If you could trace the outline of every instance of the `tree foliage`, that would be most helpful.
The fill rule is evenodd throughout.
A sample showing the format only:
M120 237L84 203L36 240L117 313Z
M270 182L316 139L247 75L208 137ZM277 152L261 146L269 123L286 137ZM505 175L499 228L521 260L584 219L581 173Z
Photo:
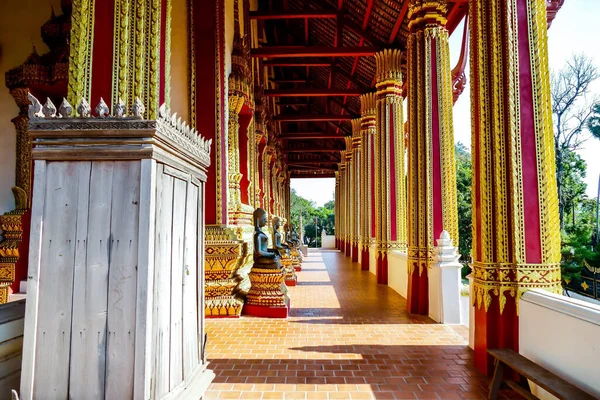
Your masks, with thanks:
M328 235L334 235L335 219L334 211L335 205L333 200L326 203L321 207L317 207L315 203L300 196L299 196L293 188L291 191L291 199L290 203L291 209L291 220L293 225L299 229L300 225L300 216L302 216L303 234L309 245L316 240L318 246L320 242L321 232L324 228ZM318 223L318 230L315 224L317 219Z
M464 144L458 142L455 147L455 152L457 180L457 194L458 216L459 238L459 253L463 262L467 262L471 256L472 236L472 208L471 195L472 173L472 167L471 154Z
M564 214L566 209L572 201L572 193L566 191L569 163L573 161L571 154L591 137L600 138L600 105L595 101L590 102L587 98L590 86L600 75L591 58L581 54L572 57L559 72L552 75L551 82L551 91L555 146L558 196L561 228L564 228Z

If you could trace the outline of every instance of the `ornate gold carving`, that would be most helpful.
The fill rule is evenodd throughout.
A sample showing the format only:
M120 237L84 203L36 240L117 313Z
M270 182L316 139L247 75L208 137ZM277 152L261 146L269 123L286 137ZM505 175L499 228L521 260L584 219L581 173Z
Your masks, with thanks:
M360 128L361 140L361 162L360 182L361 188L360 237L361 251L368 251L371 241L371 217L374 205L370 202L371 190L371 182L374 172L371 167L371 150L373 143L376 130L376 93L372 92L360 96L361 106L361 124Z
M188 91L189 89L188 95L189 105L188 114L190 121L190 125L194 130L196 127L196 59L195 36L194 7L194 0L187 0L188 14L187 18L188 24Z
M68 90L68 99L73 104L77 104L79 98L83 97L90 98L91 92L91 71L94 21L94 10L95 0L73 0L71 17L72 25L70 36L69 79Z
M205 297L205 308L206 316L240 316L243 304L243 295L239 292L235 293L241 281L236 278L239 269L243 267L243 262L247 255L247 246L245 247L243 241L239 240L234 232L226 227L218 225L206 225L205 230L205 280L206 284Z
M164 103L170 108L171 92L171 26L172 18L171 20L172 8L172 0L166 0L166 7L165 14L166 12L165 25L165 34L164 43L165 49L164 72L165 87L164 88Z
M408 168L408 264L409 276L415 272L421 273L433 264L435 255L434 210L434 184L441 186L441 225L450 235L456 246L458 242L458 224L452 116L452 84L449 55L448 32L443 26L445 23L446 1L423 1L417 0L410 3L409 10L411 32L408 39L408 79L410 83L408 91L409 109L408 127L409 131ZM438 171L435 171L434 152L434 142L439 150ZM438 98L433 97L435 83ZM440 182L435 181L435 174L439 176ZM434 124L439 128L434 135ZM435 105L438 113L433 113Z
M251 286L246 299L248 305L271 307L286 307L289 301L287 294L287 288L284 283L284 272L280 269L261 269L253 267L249 275Z
M387 49L376 54L377 75L377 125L375 139L375 154L376 166L375 170L376 188L376 241L377 251L381 253L391 249L405 250L407 245L406 228L406 185L404 161L405 147L403 131L402 86L402 76L400 68L401 60L401 51ZM390 221L391 212L394 206L396 215L394 236L392 234L393 225Z
M16 206L15 210L8 212L0 216L0 229L2 232L2 241L0 241L0 304L8 303L9 290L15 279L15 267L20 257L19 248L23 239L23 215L26 213L28 205L28 198L26 193L22 188L14 187L12 188L15 198L15 202Z
M410 0L408 13L409 23L409 29L413 29L418 26L423 25L438 25L445 26L447 21L446 17L447 13L447 0Z
M20 111L19 115L11 120L15 127L16 135L16 148L15 183L17 187L22 188L29 200L31 196L32 157L31 152L31 139L28 132L28 106L29 102L28 97L29 93L29 89L25 88L17 88L10 91Z
M487 312L493 298L498 297L501 312L506 302L505 292L519 298L522 293L532 288L540 288L560 294L560 236L550 101L550 92L547 50L547 24L544 0L533 0L527 3L526 15L518 16L527 19L528 34L519 31L517 20L519 11L515 0L505 2L474 1L470 3L471 39L471 89L473 126L473 215L477 220L473 227L474 283L475 301L479 308L483 303ZM522 107L531 107L534 123L535 153L539 210L534 210L539 216L540 242L532 244L541 248L541 261L538 265L527 262L529 258L525 222L525 194L533 188L525 186L523 178L525 173L523 160L525 149L521 139L520 111ZM530 41L527 61L531 74L525 78L532 83L532 104L521 104L520 40Z

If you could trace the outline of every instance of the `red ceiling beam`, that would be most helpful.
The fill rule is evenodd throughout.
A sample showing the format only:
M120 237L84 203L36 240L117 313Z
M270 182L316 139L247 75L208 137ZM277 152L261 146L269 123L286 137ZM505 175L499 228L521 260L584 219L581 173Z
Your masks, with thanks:
M372 56L377 52L377 49L372 47L311 47L293 48L278 46L273 46L273 47L253 49L251 51L252 57L259 58L301 57L349 57Z
M340 96L360 96L365 92L360 89L316 89L302 88L300 89L270 89L264 91L265 96L276 97L299 97L303 96L308 97L317 97Z
M409 2L408 0L405 0L402 8L397 19L390 36L388 40L389 45L390 44L394 42L400 28L408 12L408 8Z
M317 60L297 60L293 59L291 60L271 60L263 62L263 66L270 67L292 67L305 66L326 67L331 67L332 64L331 61Z
M285 134L278 137L283 140L295 140L318 139L343 139L346 137L342 135L330 134L323 134L305 135Z
M337 11L321 11L323 10L310 11L302 11L294 12L296 11L270 12L250 12L250 19L255 20L262 20L285 19L300 19L311 18L328 19L332 19L337 18Z
M277 115L272 117L273 121L286 122L316 121L336 121L351 120L352 116L348 115L332 114L293 114L291 115Z
M305 173L306 174L301 174L291 173L291 178L297 179L318 178L335 178L335 174L333 173L319 173L315 172L311 174Z
M286 164L289 166L293 166L314 165L322 165L320 164L327 165L336 165L340 162L338 161L333 161L315 160L312 160L308 161L290 161Z
M284 152L293 153L302 153L307 152L318 153L316 152L325 153L331 153L343 151L346 149L330 149L322 147L316 147L314 148L303 148L283 149Z
M306 83L310 81L306 79L305 79L272 79L271 82L278 83Z

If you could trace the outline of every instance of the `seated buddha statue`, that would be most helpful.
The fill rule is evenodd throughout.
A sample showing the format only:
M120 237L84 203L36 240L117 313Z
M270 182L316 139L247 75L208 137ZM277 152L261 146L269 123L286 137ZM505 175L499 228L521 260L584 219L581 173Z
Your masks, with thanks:
M273 220L273 231L274 235L273 240L273 244L274 250L278 251L282 255L289 255L289 246L281 242L281 234L279 230L281 223L279 218L275 217Z
M290 248L295 247L296 247L292 240L291 239L291 231L290 224L285 224L284 227L284 231L285 235L284 238L285 242Z
M254 240L254 251L253 255L254 263L254 267L266 269L282 269L279 259L279 254L273 250L268 249L268 239L265 233L260 229L267 224L267 214L263 209L258 208L253 212L253 218L255 227Z
M294 226L291 226L291 232L290 234L292 243L294 243L296 247L300 247L301 243L297 232L296 231Z

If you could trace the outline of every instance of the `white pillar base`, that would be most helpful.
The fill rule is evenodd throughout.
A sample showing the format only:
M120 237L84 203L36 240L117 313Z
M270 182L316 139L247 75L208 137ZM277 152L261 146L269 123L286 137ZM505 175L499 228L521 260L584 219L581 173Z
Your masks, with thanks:
M460 271L463 265L458 262L459 256L456 248L452 246L452 240L447 231L443 231L440 238L437 241L436 254L437 262L435 266L429 270L429 317L438 322L448 324L461 324L460 311L460 294L461 280Z

